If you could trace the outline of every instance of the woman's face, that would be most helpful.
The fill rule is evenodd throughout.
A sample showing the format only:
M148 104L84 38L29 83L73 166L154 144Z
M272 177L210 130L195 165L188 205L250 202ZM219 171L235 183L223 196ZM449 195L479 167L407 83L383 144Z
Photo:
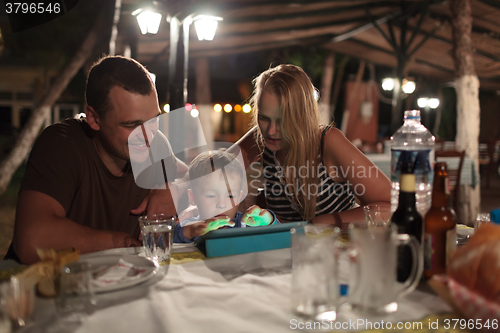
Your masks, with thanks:
M282 137L280 129L281 121L279 111L280 107L278 99L275 95L264 90L261 92L260 97L257 102L258 120L258 125L263 136L268 149L275 152L287 147L287 142Z

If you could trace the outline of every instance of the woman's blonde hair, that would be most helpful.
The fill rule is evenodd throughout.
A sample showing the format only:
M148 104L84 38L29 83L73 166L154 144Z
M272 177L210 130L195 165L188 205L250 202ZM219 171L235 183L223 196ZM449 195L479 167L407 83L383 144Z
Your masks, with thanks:
M254 92L250 100L253 108L253 124L257 126L258 110L258 101L263 90L277 97L280 106L279 111L281 137L289 144L289 150L284 159L284 172L286 183L291 185L293 190L292 200L299 208L305 220L309 220L315 217L317 192L318 188L317 166L319 162L320 145L319 124L319 113L318 104L315 98L315 88L306 73L299 67L287 63L267 70L260 74L254 81ZM264 140L260 128L257 132L257 141L262 150L264 146ZM306 177L299 177L297 171L302 166L306 167L307 173ZM315 190L314 194L308 193L312 186Z

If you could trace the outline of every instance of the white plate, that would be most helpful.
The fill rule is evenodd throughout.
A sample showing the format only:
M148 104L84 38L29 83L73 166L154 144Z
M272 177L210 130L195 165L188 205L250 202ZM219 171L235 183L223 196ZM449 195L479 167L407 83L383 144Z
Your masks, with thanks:
M82 256L79 260L88 262L92 264L94 272L100 270L105 266L111 266L117 264L120 258L132 264L137 268L146 268L146 271L142 273L140 277L132 279L121 281L104 286L94 286L94 292L101 293L108 292L131 287L146 281L152 278L156 275L158 269L154 264L154 263L143 257L136 255L106 255L102 256Z

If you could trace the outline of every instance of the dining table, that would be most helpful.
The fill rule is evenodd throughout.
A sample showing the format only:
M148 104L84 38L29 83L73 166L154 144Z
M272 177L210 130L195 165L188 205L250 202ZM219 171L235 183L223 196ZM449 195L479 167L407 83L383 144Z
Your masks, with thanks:
M96 294L94 310L75 325L61 325L56 305L57 298L45 298L37 296L33 323L19 331L26 332L76 332L80 333L145 332L308 332L435 332L430 326L437 322L441 329L446 320L451 321L460 317L423 282L412 292L397 299L398 309L393 314L381 315L357 313L351 309L347 298L340 297L336 320L315 323L294 315L291 309L292 283L291 248L211 258L207 258L192 244L174 244L170 261L165 265L159 266L152 275L140 283ZM145 257L142 247L113 249L82 255L79 261L104 259L111 257ZM339 258L339 283L350 284L350 269L347 253ZM17 266L14 262L4 261L0 263L0 269ZM445 332L462 332L457 328ZM392 329L387 329L389 322Z

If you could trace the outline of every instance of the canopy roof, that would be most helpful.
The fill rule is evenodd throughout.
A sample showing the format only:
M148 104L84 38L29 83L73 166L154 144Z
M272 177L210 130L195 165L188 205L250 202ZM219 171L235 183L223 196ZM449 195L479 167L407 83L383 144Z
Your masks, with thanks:
M162 5L171 16L175 15L181 19L189 14L209 12L224 18L213 41L198 41L192 27L189 49L189 57L211 56L249 52L295 45L315 45L384 66L397 67L399 54L406 49L407 58L405 75L423 75L444 82L453 80L454 72L451 18L448 1L436 0L427 1L417 0L410 1L390 0L383 1L365 0L338 1L334 0L273 1L253 0L213 0L209 1L171 1ZM475 49L474 60L475 69L480 80L482 89L500 90L500 0L471 0L473 21L472 42ZM163 20L158 35L140 35L137 46L137 59L147 65L166 62L169 56L169 24ZM138 0L124 0L120 31L125 24L138 31L137 23L130 13L142 3ZM176 5L178 10L172 10Z

